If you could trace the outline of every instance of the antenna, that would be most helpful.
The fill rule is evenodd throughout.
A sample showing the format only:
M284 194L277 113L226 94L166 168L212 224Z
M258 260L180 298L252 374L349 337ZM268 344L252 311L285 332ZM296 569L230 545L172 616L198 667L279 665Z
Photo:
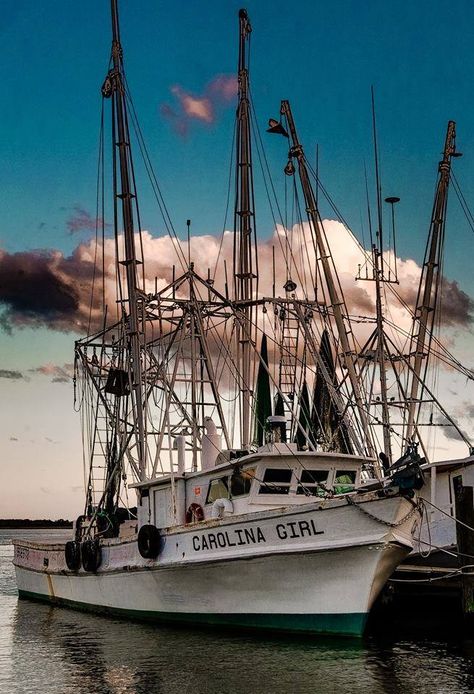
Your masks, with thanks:
M190 239L190 232L191 220L187 219L186 223L187 227L187 235L188 255L188 266L189 268L191 264L191 260Z
M385 197L385 202L391 205L391 211L392 233L393 250L394 258L394 270L395 282L398 282L398 267L397 262L396 243L395 224L395 220L394 205L400 201L400 197ZM389 268L389 280L391 279L390 274L390 265Z
M392 457L391 440L391 428L388 398L388 389L386 367L386 361L391 361L391 357L386 348L386 341L384 329L384 310L382 290L385 283L398 283L395 257L395 279L392 279L390 265L387 279L384 272L382 213L380 170L377 137L376 116L374 90L372 85L371 90L372 122L375 168L377 211L377 221L376 242L373 241L371 215L366 170L364 166L368 217L372 256L372 278L367 271L365 278L361 276L360 268L356 279L375 282L376 310L376 327L365 346L373 345L379 371L380 397L375 398L375 404L382 407L382 415L381 422L383 430L383 441L384 451L380 454L382 462L390 466ZM393 205L400 199L392 197L385 200L392 204L392 233L395 255L395 230Z
M225 294L226 300L229 300L229 289L228 282L227 263L225 259L224 260L224 265L225 285Z
M376 234L378 241L378 249L381 255L383 253L383 240L382 217L381 192L381 186L379 166L379 160L377 140L376 115L375 106L374 86L371 86L372 117L373 133L374 156L375 164L376 189L377 211L377 216L378 228ZM382 269L382 276L383 274L383 267Z
M276 295L276 290L275 269L275 247L276 246L272 245L272 295L274 299Z
M316 206L319 210L319 144L316 144L316 159L315 163L316 183L315 198L316 204Z

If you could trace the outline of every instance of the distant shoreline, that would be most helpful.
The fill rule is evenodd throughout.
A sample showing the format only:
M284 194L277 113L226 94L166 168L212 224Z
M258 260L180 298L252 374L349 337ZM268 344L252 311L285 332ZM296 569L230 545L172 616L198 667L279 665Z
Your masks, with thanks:
M61 519L57 520L43 519L0 519L0 529L19 529L36 528L40 529L55 528L72 528L73 524L72 521Z

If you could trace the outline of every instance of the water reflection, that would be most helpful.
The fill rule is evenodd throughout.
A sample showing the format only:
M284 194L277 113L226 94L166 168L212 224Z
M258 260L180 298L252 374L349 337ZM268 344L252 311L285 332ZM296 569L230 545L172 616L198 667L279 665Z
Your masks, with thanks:
M474 691L474 640L446 630L442 621L433 632L411 630L404 619L397 623L381 622L365 640L329 639L301 637L270 638L251 634L233 634L229 632L168 628L110 619L16 599L11 564L2 564L10 550L2 549L0 541L0 690L14 694L172 694L255 694L356 693L384 694L432 692L445 693ZM410 627L418 625L415 618Z
M262 639L247 635L230 635L226 633L162 628L93 616L24 601L20 601L16 609L13 627L13 677L16 682L30 680L32 691L67 692L78 691L84 694L109 694L173 693L276 692L347 691L348 675L355 678L355 684L349 691L375 691L370 673L364 666L368 649L359 641L335 640L328 641L301 639ZM43 669L38 668L40 662L46 664Z
M473 641L467 641L456 645L424 640L417 642L370 637L363 641L339 639L265 638L242 634L166 628L108 619L28 602L20 601L14 610L11 678L14 685L13 691L24 694L31 692L98 694L207 694L242 693L370 692L374 694L405 692L467 692L474 690Z

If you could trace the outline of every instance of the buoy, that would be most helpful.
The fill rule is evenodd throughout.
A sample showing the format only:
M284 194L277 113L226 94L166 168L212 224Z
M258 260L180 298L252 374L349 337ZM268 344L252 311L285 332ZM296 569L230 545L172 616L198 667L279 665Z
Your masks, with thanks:
M197 503L191 503L186 513L186 523L189 524L197 522L204 520L204 512L202 507Z

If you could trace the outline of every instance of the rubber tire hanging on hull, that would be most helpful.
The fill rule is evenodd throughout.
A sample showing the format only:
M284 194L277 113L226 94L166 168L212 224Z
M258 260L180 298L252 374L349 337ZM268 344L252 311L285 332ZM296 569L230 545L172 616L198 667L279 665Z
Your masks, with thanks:
M67 567L70 571L76 572L80 569L81 563L81 546L79 542L75 541L68 541L65 546L65 559Z
M162 543L162 539L158 528L153 525L149 524L141 527L138 534L138 547L140 555L144 558L151 559L155 559L161 551Z
M81 546L81 557L83 569L87 572L95 572L100 567L101 561L101 548L99 542L96 540L90 539L84 541Z

